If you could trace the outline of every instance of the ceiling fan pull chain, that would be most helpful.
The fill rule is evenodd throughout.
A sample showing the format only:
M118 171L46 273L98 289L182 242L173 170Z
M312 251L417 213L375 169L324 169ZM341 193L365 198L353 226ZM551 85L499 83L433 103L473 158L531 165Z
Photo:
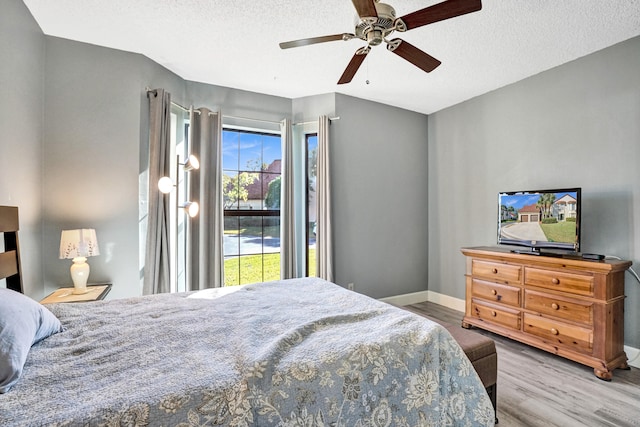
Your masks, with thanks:
M370 84L369 75L369 59L367 58L365 59L367 68L366 71L367 76L366 79L365 83L368 85Z

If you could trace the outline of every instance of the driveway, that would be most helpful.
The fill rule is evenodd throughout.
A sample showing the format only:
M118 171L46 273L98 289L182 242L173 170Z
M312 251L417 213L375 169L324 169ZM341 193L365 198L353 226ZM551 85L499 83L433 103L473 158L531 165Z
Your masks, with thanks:
M520 223L513 223L501 228L501 236L505 238L533 241L548 241L540 226L537 222L522 222Z
M225 256L242 255L266 253L276 253L280 252L280 237L265 237L263 240L262 236L251 236L245 235L237 236L233 236L225 234L223 239L224 251ZM310 247L315 246L315 238L311 238Z

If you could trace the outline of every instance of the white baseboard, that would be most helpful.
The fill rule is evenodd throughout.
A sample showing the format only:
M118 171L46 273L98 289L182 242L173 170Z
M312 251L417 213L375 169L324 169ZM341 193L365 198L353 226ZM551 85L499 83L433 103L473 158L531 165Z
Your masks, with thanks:
M388 303L392 305L401 306L409 305L427 301L429 301L429 291L421 291L413 293L394 296L379 299L380 301Z
M640 368L640 349L624 345L624 349L625 353L626 353L629 360L628 361L629 366L635 367L636 368Z
M430 291L421 291L413 293L394 296L380 299L380 301L386 302L393 305L402 306L428 301L459 311L464 312L465 310L465 300Z
M438 293L431 291L423 291L414 293L395 296L379 299L392 305L403 306L428 301L459 311L464 312L465 310L465 300ZM627 354L629 366L640 368L640 349L625 345L624 350Z
M465 312L465 300L438 293L432 291L428 291L429 297L428 301L459 311L463 313Z

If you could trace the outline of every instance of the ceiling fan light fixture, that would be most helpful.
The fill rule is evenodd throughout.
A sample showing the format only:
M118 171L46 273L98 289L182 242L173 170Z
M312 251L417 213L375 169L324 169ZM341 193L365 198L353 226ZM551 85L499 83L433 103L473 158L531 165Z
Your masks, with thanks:
M365 33L366 35L367 42L369 46L375 46L380 45L384 40L384 36L385 38L383 31L374 27Z

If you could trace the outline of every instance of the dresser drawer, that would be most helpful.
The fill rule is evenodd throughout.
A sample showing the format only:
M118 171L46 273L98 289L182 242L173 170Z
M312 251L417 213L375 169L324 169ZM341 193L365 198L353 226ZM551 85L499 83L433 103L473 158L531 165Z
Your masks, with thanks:
M520 298L521 288L507 285L503 285L491 282L475 279L472 280L472 295L485 300L510 305L516 307L520 307Z
M580 274L538 269L534 268L525 268L525 286L534 286L581 295L592 296L594 291L594 281L593 276Z
M474 259L472 262L472 276L476 277L504 283L521 283L521 274L522 270L521 266L492 262L482 261Z
M593 329L568 324L561 322L552 320L542 317L524 313L524 332L534 335L541 338L549 344L570 348L575 351L579 351L585 353L591 353L593 341Z
M471 306L472 316L486 321L490 323L501 325L510 328L518 330L520 329L520 312L516 310L512 310L505 308L498 308L480 303L474 299Z
M589 325L593 324L593 303L568 299L526 289L525 296L524 307L529 310L535 311L539 313L577 322L585 323Z

